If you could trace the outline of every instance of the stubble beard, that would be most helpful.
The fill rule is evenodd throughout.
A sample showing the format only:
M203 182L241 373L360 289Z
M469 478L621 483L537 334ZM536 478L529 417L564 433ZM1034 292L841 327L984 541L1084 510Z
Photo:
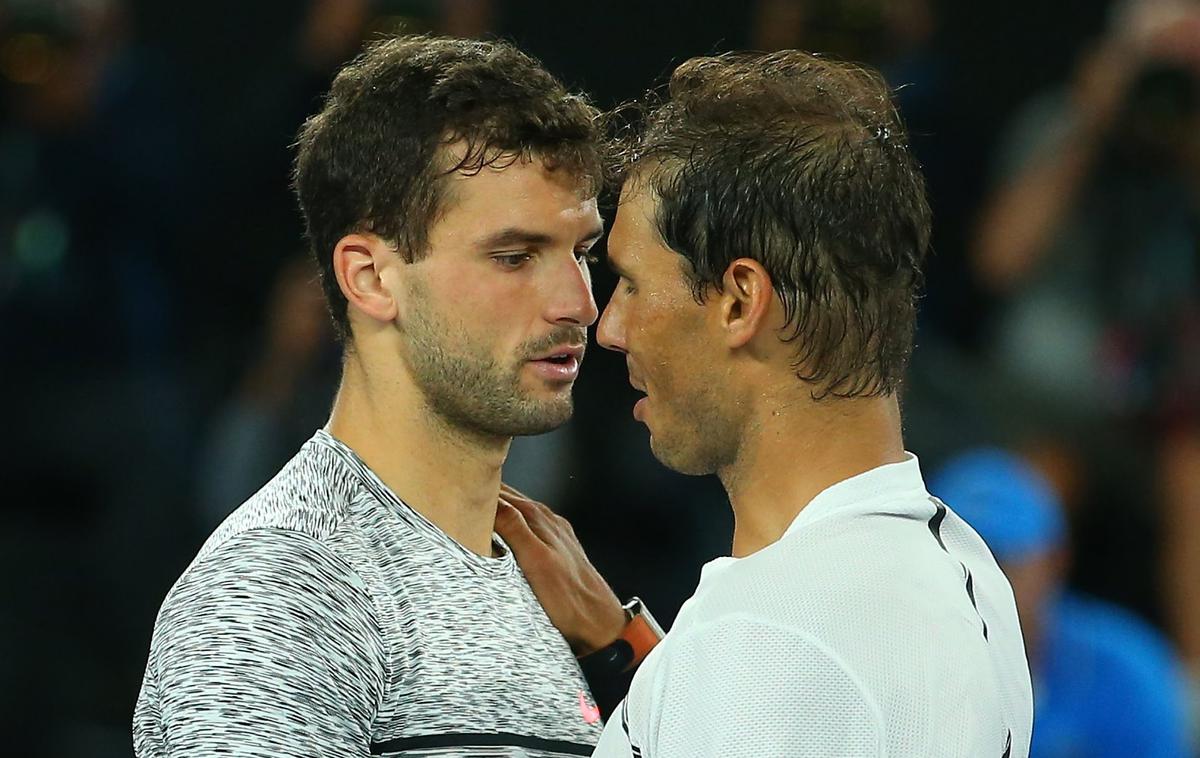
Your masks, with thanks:
M476 435L496 438L542 434L566 424L573 412L573 401L570 386L541 398L522 386L521 373L529 356L565 342L577 343L583 339L575 330L560 330L546 338L532 341L518 348L510 365L503 365L494 358L487 347L471 340L469 335L452 333L421 317L410 321L404 330L410 341L410 365L415 381L431 411L450 426Z
M676 395L668 417L663 420L668 424L657 435L651 434L651 451L659 462L678 473L695 476L711 474L719 471L735 458L738 447L738 431L720 411L713 392L701 383L699 389L686 395Z

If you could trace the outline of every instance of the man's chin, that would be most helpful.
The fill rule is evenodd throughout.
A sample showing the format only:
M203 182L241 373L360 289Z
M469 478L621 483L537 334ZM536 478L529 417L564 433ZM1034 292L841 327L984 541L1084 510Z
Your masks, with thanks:
M540 403L538 408L519 420L514 421L509 436L534 436L550 432L561 427L567 423L573 414L573 401L568 393L565 398L560 400Z
M693 451L678 445L673 445L655 434L651 430L650 441L651 452L661 464L675 472L690 476L701 476L716 472L716 467L705 461Z

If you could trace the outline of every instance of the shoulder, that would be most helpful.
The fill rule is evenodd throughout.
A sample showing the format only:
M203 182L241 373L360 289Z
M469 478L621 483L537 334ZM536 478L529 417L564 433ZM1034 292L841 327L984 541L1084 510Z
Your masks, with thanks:
M370 738L369 726L385 694L390 672L385 643L369 592L350 567L320 542L307 535L285 529L255 529L231 537L186 572L166 599L156 623L139 706L138 728L144 734L162 733L180 754L207 755L230 751L258 755L363 755Z
M1007 584L989 556L948 542L944 549L927 522L935 510L932 503L901 503L889 509L828 517L733 565L703 584L680 617L684 628L742 614L821 643L827 650L881 686L896 687L898 679L888 672L903 672L908 679L930 680L946 672L987 672L992 666L983 620L996 642L1019 640L1015 610Z
M213 667L250 678L268 679L277 671L324 672L348 666L373 681L382 681L387 674L387 647L373 596L357 572L321 542L298 532L280 529L256 529L236 535L192 565L171 590L161 608L154 628L148 668L169 682L207 679Z
M365 589L359 570L363 563L357 547L356 522L350 511L365 497L358 479L346 469L338 457L314 441L308 442L271 480L234 512L210 535L172 589L163 608L187 599L189 593L226 586L229 581L258 582L264 589L274 583L325 580L332 586Z
M270 481L231 514L212 534L200 551L199 558L220 547L226 541L244 532L262 529L279 529L295 531L320 540L326 540L348 525L348 514L353 504L362 495L359 481L336 454L314 440L308 442Z
M830 514L791 533L758 552L724 568L706 588L703 582L693 602L705 620L730 612L750 613L767 621L810 631L826 619L872 618L882 624L888 619L878 612L886 605L903 602L906 597L920 607L930 589L942 583L956 591L961 591L957 564L949 560L927 524L935 509L931 503L900 502L891 507Z
M314 628L324 621L341 624L355 617L366 623L375 616L370 588L348 562L319 540L302 532L266 526L237 533L199 556L180 578L164 601L156 627L156 634L205 634L205 627L228 624L227 631L239 630L243 625L257 624L257 634L268 636L279 630L301 625Z

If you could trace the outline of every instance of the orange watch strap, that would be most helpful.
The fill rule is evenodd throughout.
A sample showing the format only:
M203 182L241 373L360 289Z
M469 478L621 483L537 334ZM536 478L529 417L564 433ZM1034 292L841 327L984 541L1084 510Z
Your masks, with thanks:
M620 638L629 644L633 652L633 657L630 663L625 667L626 671L637 666L661 640L664 635L662 630L641 604L638 599L629 605L636 604L636 608L628 608L631 614L631 618L622 631Z

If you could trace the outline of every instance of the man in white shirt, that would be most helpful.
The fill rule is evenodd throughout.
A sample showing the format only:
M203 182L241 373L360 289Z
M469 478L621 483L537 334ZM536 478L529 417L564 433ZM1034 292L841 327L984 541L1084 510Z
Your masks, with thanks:
M904 451L897 395L911 348L921 261L928 247L930 216L920 175L884 82L871 71L793 51L694 59L675 70L666 100L655 105L625 152L625 180L607 254L620 280L600 322L597 341L626 355L631 384L646 394L632 411L649 429L652 452L666 465L687 474L718 474L736 515L732 555L709 563L669 634L643 661L627 697L604 731L595 755L695 758L699 756L946 756L1011 758L1028 755L1032 716L1030 679L1011 588L978 535L924 487L916 457ZM498 524L555 623L569 639L596 631L587 614L564 603L579 553L553 516L535 505L516 499L498 512Z

